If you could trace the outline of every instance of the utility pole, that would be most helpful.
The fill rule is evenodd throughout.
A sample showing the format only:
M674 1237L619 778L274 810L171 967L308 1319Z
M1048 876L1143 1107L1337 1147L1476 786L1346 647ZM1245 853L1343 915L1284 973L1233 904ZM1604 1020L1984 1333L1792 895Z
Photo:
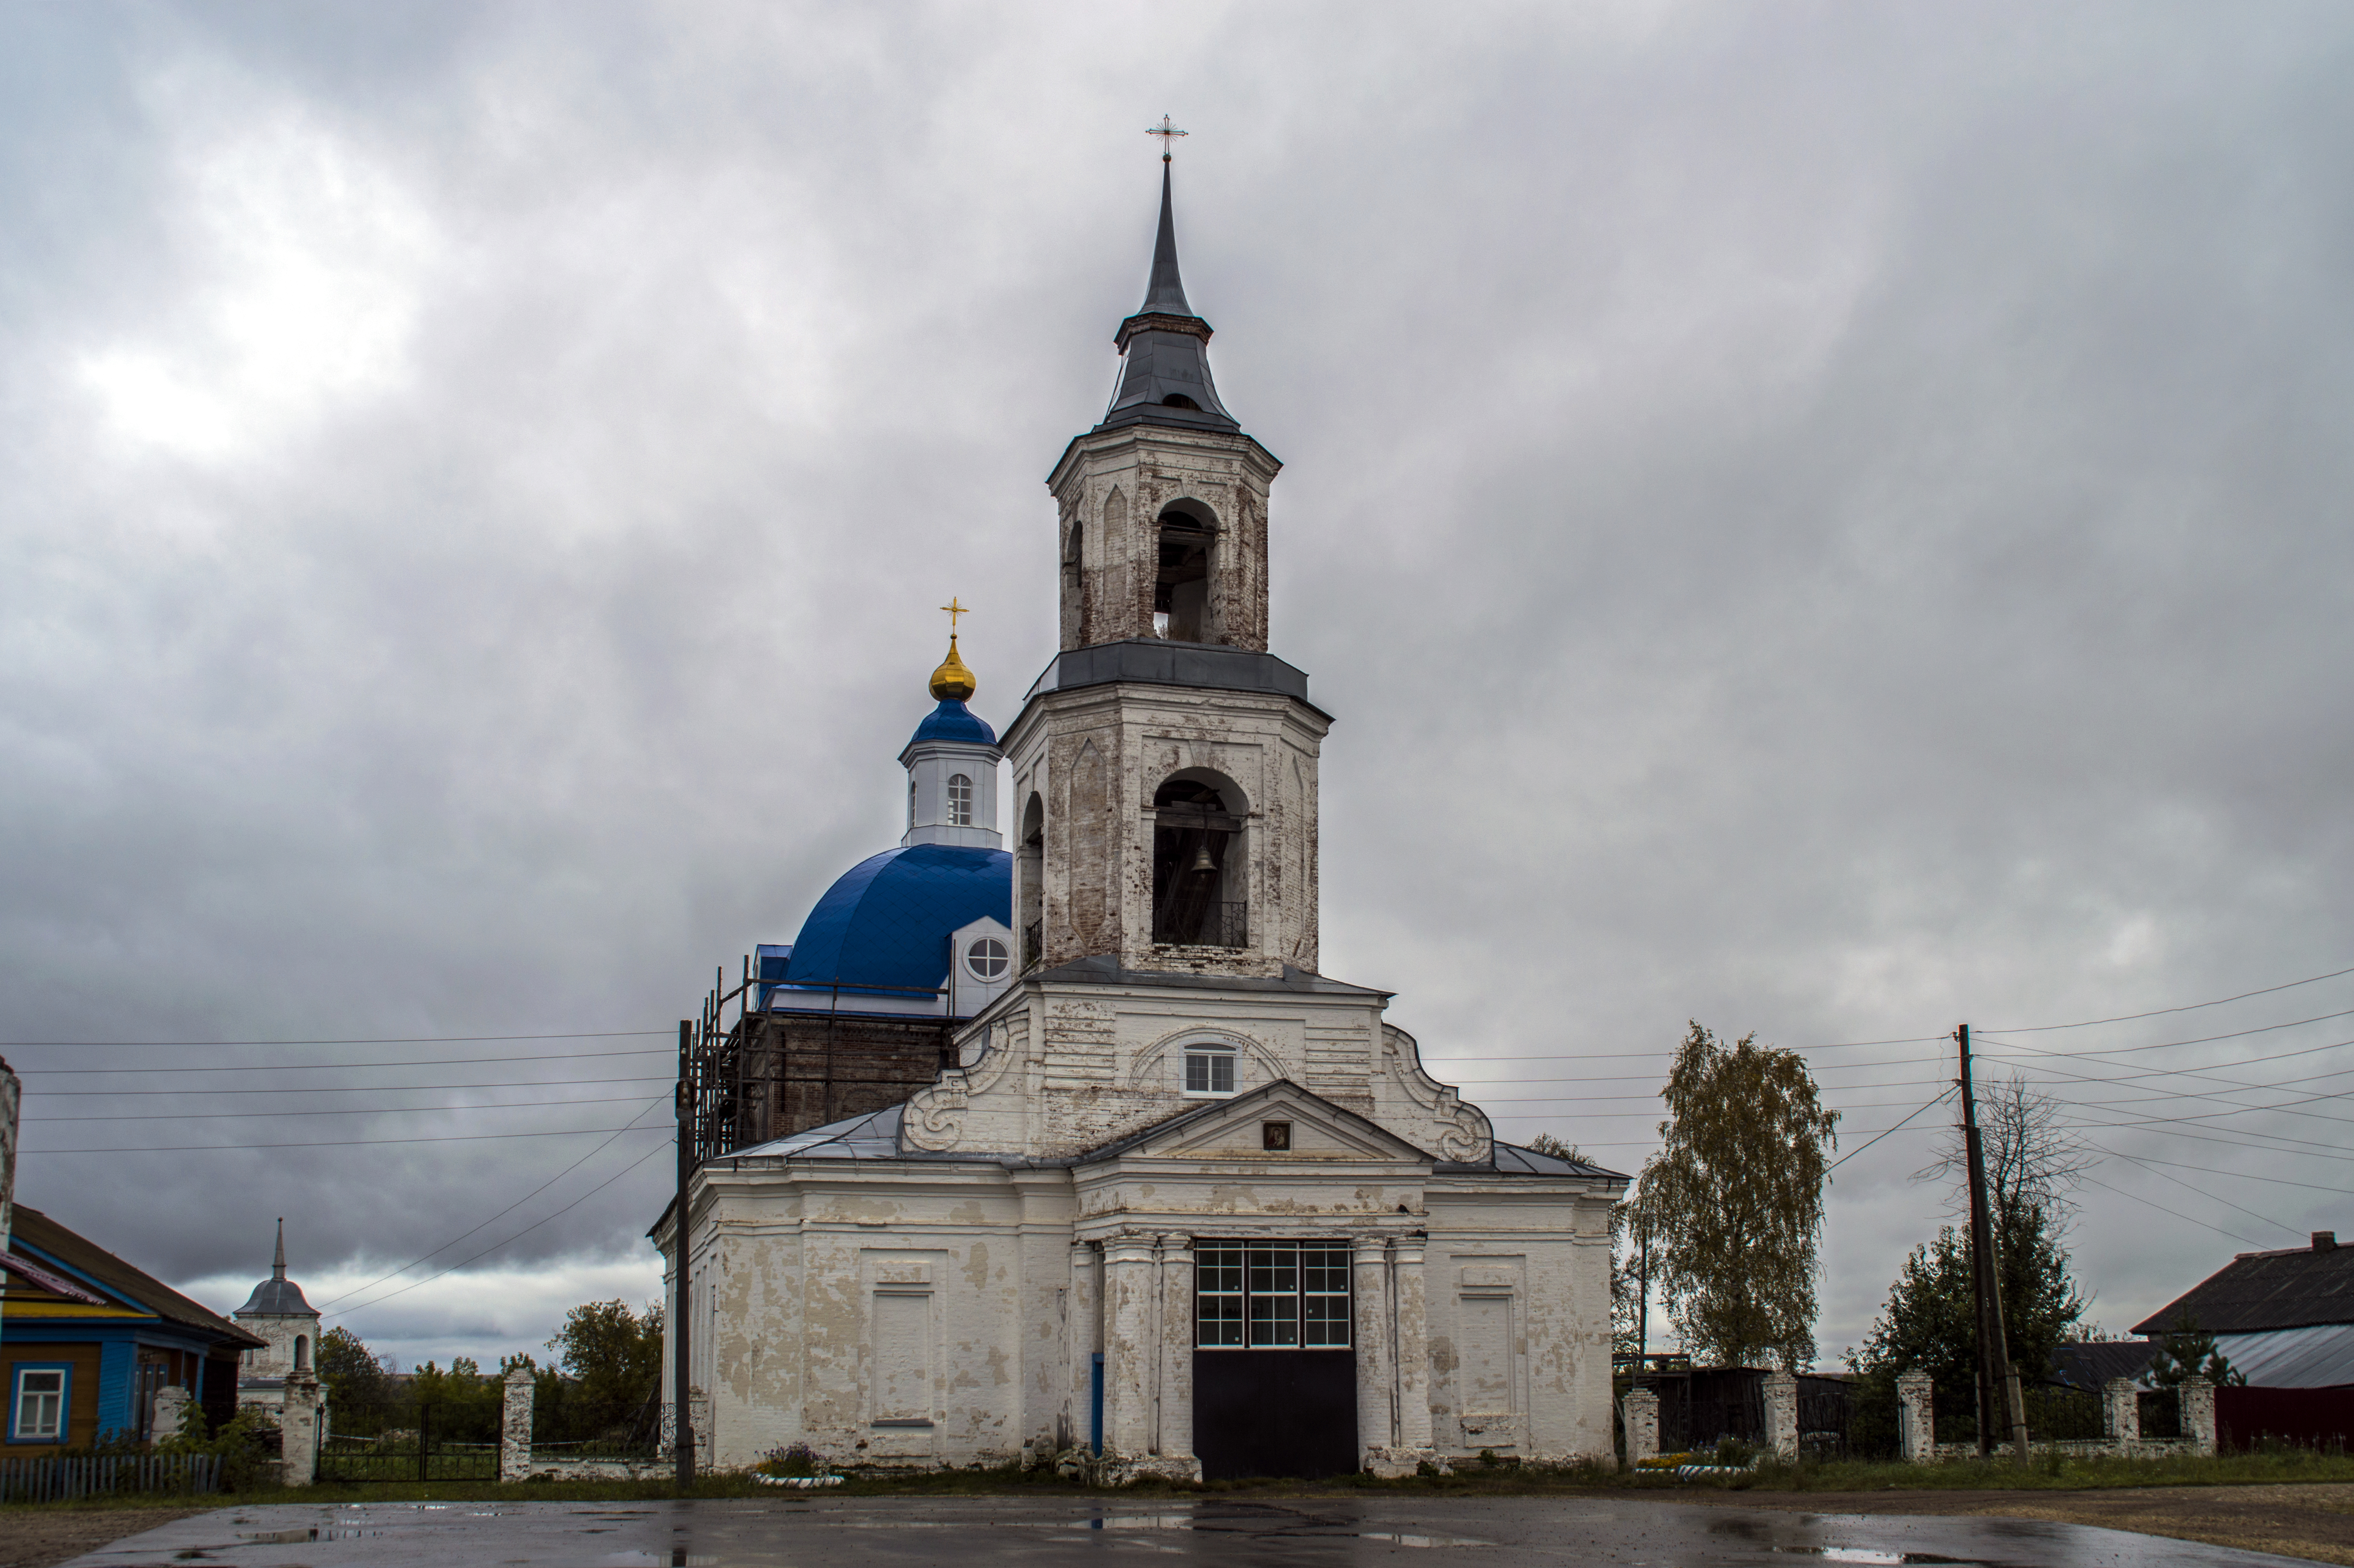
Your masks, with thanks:
M676 1189L673 1213L673 1301L671 1329L673 1357L673 1441L677 1484L683 1489L692 1486L695 1477L695 1438L691 1420L689 1324L690 1245L688 1217L689 1186L694 1166L693 1121L695 1108L693 1086L693 1026L684 1019L679 1023L679 1059L676 1089Z
M1976 1121L1969 1027L1966 1022L1956 1029L1968 1192L1972 1267L1978 1321L1978 1446L1981 1458L1990 1454L1998 1407L2005 1415L2017 1458L2023 1464L2030 1456L2020 1383L2009 1361L2001 1306L1999 1281L1979 1133Z

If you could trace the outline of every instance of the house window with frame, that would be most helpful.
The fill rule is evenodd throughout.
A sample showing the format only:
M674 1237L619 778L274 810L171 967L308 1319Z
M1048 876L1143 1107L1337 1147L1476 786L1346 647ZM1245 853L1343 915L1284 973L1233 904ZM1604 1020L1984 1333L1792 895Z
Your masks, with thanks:
M1351 1347L1350 1252L1346 1245L1312 1242L1204 1244L1195 1247L1198 1349L1346 1350Z
M1235 1054L1230 1046L1202 1044L1186 1046L1184 1054L1184 1091L1186 1095L1199 1097L1226 1097L1235 1093Z
M16 1369L9 1432L10 1440L27 1442L61 1442L65 1420L69 1371L63 1366L18 1365Z
M949 826L969 827L972 824L972 804L973 788L971 779L960 773L950 776L947 784L948 813Z

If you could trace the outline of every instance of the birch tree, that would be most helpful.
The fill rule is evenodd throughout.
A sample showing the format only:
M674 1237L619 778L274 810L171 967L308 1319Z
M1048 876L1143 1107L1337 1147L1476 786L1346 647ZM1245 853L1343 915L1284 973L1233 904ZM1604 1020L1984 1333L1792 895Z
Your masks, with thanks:
M1637 1202L1652 1239L1652 1272L1677 1332L1694 1359L1726 1365L1755 1365L1769 1358L1794 1371L1811 1363L1827 1153L1835 1147L1839 1113L1823 1108L1808 1067L1796 1053L1756 1044L1754 1033L1727 1045L1694 1021L1660 1091L1670 1117L1659 1127L1665 1147L1646 1164Z

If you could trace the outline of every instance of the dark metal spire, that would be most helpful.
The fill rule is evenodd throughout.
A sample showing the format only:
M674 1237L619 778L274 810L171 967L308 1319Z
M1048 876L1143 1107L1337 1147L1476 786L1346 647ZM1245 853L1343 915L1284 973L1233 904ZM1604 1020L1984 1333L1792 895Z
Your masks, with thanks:
M1165 162L1158 231L1146 298L1138 314L1164 313L1191 317L1195 316L1182 288L1174 234L1173 207L1170 164Z
M1121 323L1115 341L1126 358L1118 389L1099 429L1144 423L1232 431L1240 428L1218 399L1206 358L1206 345L1213 330L1191 307L1182 285L1176 246L1170 164L1164 157L1163 183L1157 236L1146 297L1138 313Z
M276 1281L283 1281L286 1277L286 1257L283 1235L283 1220L281 1216L277 1222L277 1233L272 1277Z

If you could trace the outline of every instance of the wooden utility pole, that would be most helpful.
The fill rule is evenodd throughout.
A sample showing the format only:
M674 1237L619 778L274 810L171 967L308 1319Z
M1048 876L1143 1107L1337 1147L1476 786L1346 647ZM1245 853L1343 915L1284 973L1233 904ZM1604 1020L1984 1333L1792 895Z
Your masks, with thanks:
M1978 1447L1982 1457L1990 1454L1998 1408L2004 1414L2018 1460L2024 1463L2030 1456L2020 1383L2009 1359L1989 1204L1988 1199L1980 1136L1976 1121L1969 1026L1964 1023L1956 1030L1967 1179L1973 1281L1978 1319Z
M684 1019L679 1024L679 1057L676 1090L676 1188L673 1213L673 1299L671 1330L673 1358L673 1442L677 1482L682 1489L691 1486L695 1478L695 1438L691 1420L689 1324L690 1238L688 1218L689 1189L694 1165L693 1123L695 1108L693 1084L693 1025Z

